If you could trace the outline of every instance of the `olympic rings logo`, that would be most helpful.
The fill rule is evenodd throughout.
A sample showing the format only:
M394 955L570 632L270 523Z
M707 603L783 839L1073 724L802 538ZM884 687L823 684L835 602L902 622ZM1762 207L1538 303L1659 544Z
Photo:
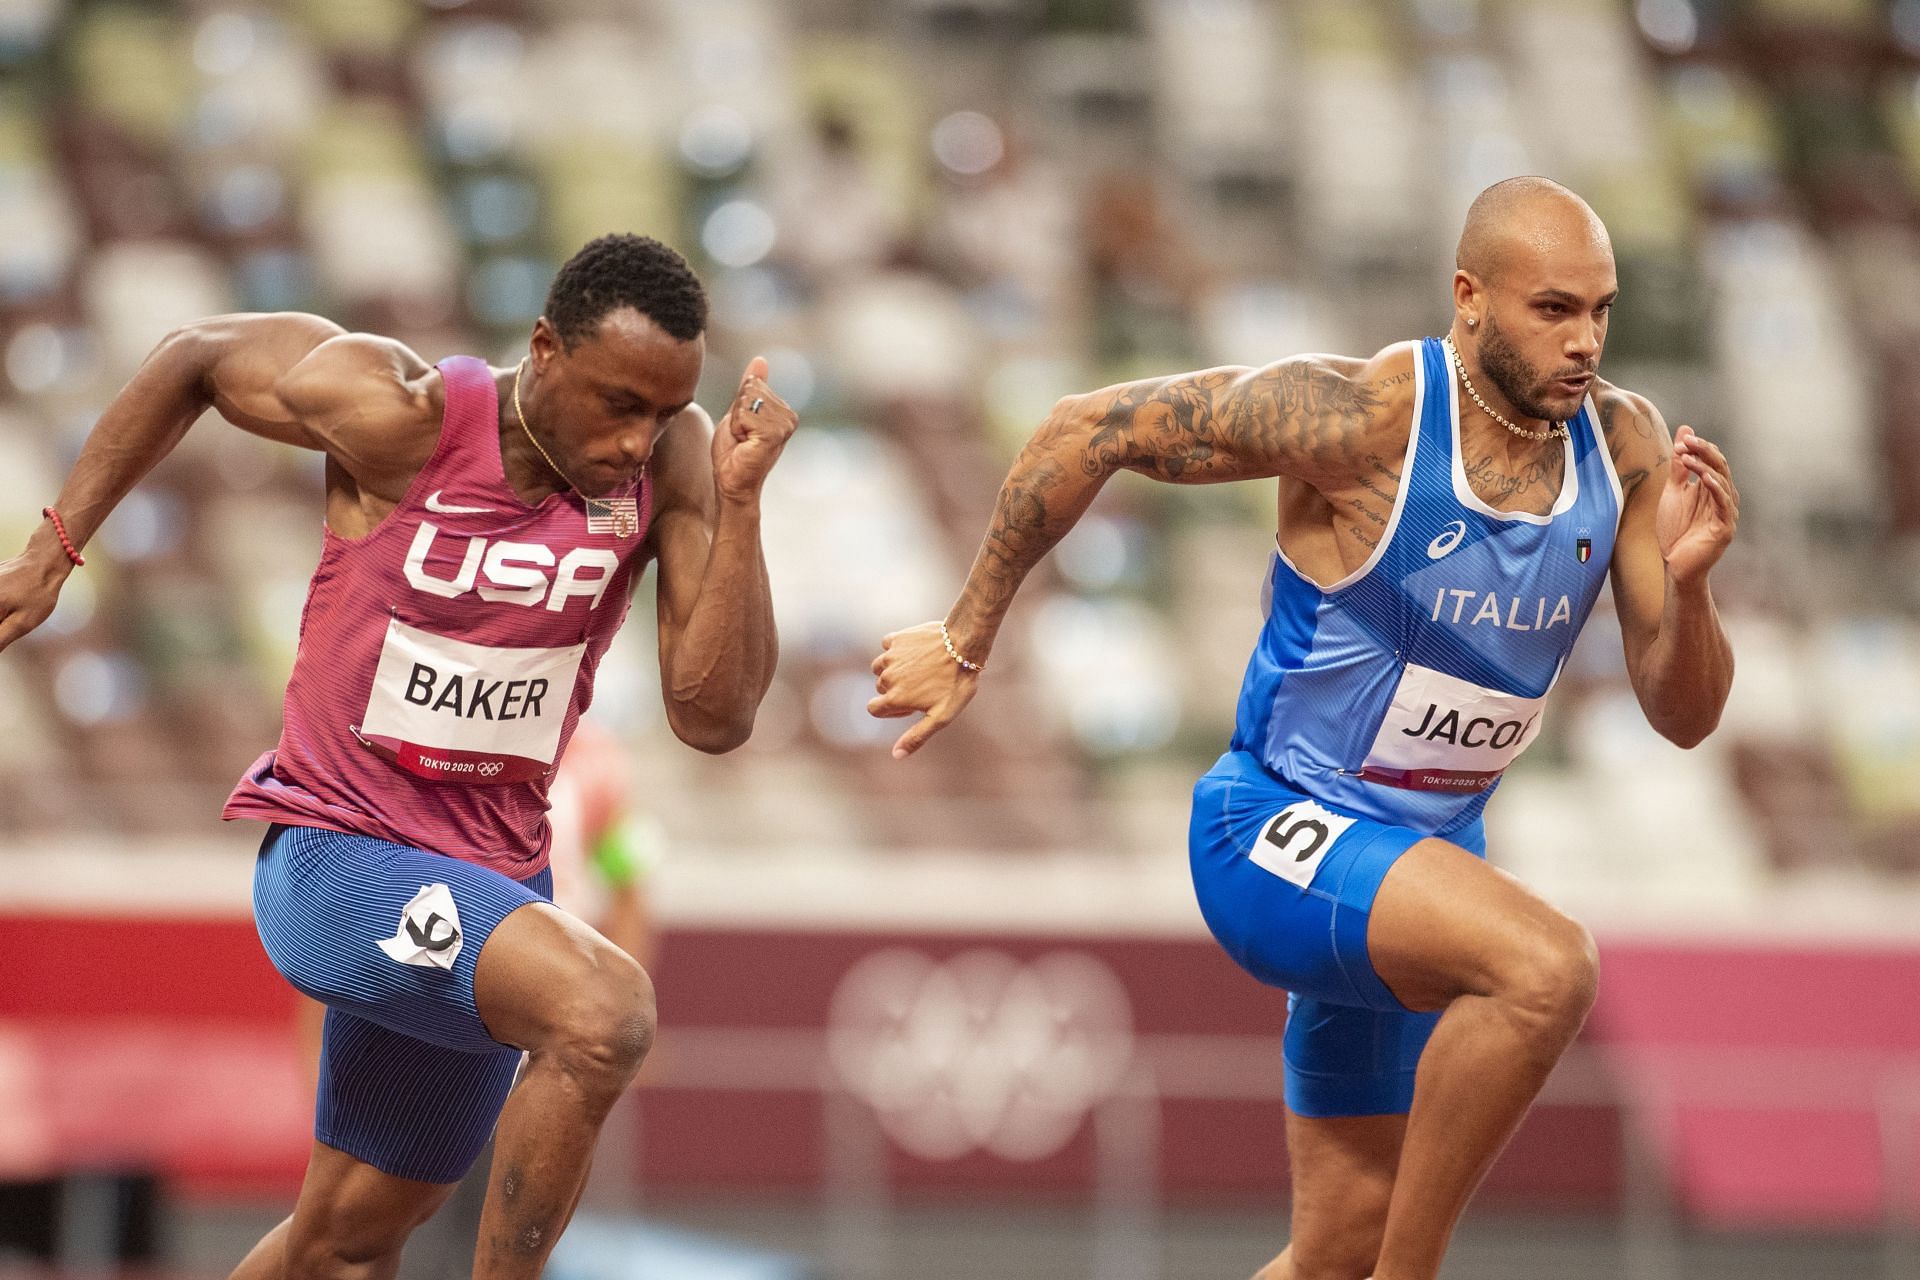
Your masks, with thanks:
M478 774L483 777L495 777L504 770L504 763L499 761L487 761L480 763L477 767Z
M1069 1143L1093 1107L1112 1094L1130 1067L1134 1046L1131 1007L1125 990L1108 965L1081 952L1055 951L1025 964L998 950L974 949L940 962L909 948L890 948L863 957L844 976L831 1002L828 1036L830 1060L849 1089L873 1108L883 1129L901 1148L925 1160L952 1160L980 1149L1013 1161L1039 1161Z

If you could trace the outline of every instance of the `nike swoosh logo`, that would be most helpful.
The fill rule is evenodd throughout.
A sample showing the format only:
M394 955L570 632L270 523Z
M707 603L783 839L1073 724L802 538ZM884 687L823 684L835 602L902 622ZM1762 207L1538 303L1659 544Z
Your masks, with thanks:
M426 498L424 505L428 511L440 514L473 514L494 513L496 508L462 506L443 503L441 499L442 490L436 490Z

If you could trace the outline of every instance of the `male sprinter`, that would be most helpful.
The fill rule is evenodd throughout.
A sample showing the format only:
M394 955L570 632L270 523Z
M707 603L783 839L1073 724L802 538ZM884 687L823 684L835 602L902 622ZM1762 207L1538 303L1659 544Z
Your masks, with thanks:
M192 324L167 337L105 412L27 551L0 567L0 648L45 619L85 543L123 496L210 405L245 430L326 453L326 519L279 743L240 780L225 814L272 822L256 867L255 914L269 957L294 986L328 1005L313 1154L294 1213L247 1255L234 1280L367 1280L393 1276L407 1235L445 1200L499 1121L496 1158L471 1275L488 1280L535 1278L578 1202L599 1126L645 1056L655 1027L652 987L638 963L548 901L546 789L646 561L657 560L661 673L669 723L683 742L716 753L744 742L773 670L777 649L759 533L759 490L797 422L752 362L718 431L692 401L704 357L705 291L681 257L650 238L611 235L590 243L560 270L522 362L504 370L464 356L430 366L401 344L303 315L226 316ZM502 1112L524 1049L527 1067Z
M1603 224L1575 194L1542 178L1520 178L1490 187L1472 204L1458 248L1450 337L1397 344L1368 360L1302 355L1260 369L1222 368L1063 399L1016 460L963 593L947 619L888 636L875 666L877 716L925 715L893 749L906 756L966 707L1011 599L1030 568L1075 524L1108 476L1123 468L1181 484L1277 477L1280 519L1266 622L1245 678L1232 748L1196 786L1189 844L1198 900L1212 931L1238 964L1293 996L1284 1054L1294 1188L1292 1239L1261 1280L1432 1280L1466 1201L1582 1023L1596 991L1596 953L1584 929L1486 863L1480 815L1503 770L1537 735L1542 704L1610 568L1631 680L1654 727L1685 748L1714 728L1730 688L1733 662L1706 581L1734 533L1739 503L1723 453L1683 425L1673 439L1648 401L1595 379L1617 282Z

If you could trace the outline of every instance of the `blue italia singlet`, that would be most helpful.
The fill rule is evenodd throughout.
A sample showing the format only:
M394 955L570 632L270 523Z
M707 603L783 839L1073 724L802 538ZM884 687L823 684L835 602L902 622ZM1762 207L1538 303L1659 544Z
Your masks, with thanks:
M1266 619L1240 693L1232 748L1252 754L1273 774L1333 807L1382 822L1447 836L1476 820L1506 767L1539 735L1542 706L1597 598L1609 565L1622 504L1620 486L1590 398L1570 422L1563 487L1550 515L1495 511L1472 492L1462 463L1455 372L1439 339L1418 343L1413 421L1398 495L1376 552L1353 573L1326 588L1313 583L1276 551L1266 582Z

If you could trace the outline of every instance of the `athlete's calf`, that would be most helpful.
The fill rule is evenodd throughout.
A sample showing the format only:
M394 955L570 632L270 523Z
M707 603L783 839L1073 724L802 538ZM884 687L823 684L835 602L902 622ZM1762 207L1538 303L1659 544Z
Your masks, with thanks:
M530 1052L524 1071L502 1114L473 1269L474 1280L530 1280L537 1277L583 1191L598 1133L610 1108L636 1075L651 1045L656 1023L652 983L638 964L591 929L544 903L513 912L490 937L475 972L476 1003L492 1037Z

